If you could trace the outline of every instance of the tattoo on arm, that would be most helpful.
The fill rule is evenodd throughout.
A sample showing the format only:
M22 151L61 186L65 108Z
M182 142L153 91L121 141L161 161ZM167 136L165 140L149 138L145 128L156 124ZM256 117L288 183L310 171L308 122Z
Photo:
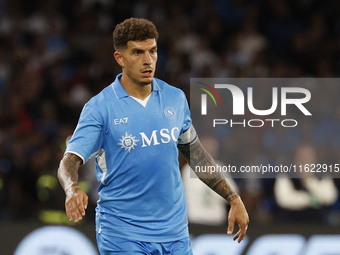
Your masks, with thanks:
M63 158L60 163L60 165L58 171L58 178L62 186L65 191L66 192L74 186L78 186L78 170L82 162L82 159L76 155L71 153L67 153Z
M210 154L204 149L198 138L198 140L193 144L188 146L178 145L178 148L182 154L189 164L192 169L195 169L196 166L206 166L208 170L208 166L217 166ZM224 177L218 172L208 172L195 171L198 177L208 186L213 190L224 198L229 202L230 202L239 196L231 189L231 188Z

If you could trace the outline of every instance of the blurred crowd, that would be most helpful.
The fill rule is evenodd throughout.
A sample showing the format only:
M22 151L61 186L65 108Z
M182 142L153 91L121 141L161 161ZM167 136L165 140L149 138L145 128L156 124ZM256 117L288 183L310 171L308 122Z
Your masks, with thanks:
M36 219L42 210L64 210L64 194L56 178L56 171L66 145L66 140L73 132L83 105L91 97L110 84L121 70L113 58L112 33L115 25L130 17L143 17L152 20L159 29L157 77L185 91L189 99L190 77L340 77L340 5L338 0L319 1L315 0L185 0L179 1L137 0L0 0L0 220ZM337 97L339 93L337 88L333 91L318 95L330 103L320 120L319 131L307 125L304 139L301 135L264 132L260 129L245 136L234 134L223 137L225 145L218 156L221 161L235 165L253 163L264 155L270 162L280 162L280 155L295 156L294 150L287 151L285 136L297 137L296 143L308 138L318 155L327 157L329 149L333 155L340 155L340 138L328 136L329 131L334 134L340 124L340 109ZM267 221L272 219L278 207L274 192L275 180L257 180L252 179L238 181L240 191L250 212L256 220ZM82 169L80 173L94 207L96 199L96 183L88 169ZM330 216L340 211L338 199L332 203L322 215L325 221L336 225L336 217ZM287 217L279 212L278 217ZM214 139L220 139L216 133Z

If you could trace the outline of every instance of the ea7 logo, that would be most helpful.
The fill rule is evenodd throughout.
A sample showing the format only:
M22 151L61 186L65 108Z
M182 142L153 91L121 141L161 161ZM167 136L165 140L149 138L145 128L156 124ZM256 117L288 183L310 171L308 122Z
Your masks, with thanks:
M114 124L117 125L123 123L127 123L128 121L128 117L124 117L126 118L114 119Z
M306 108L303 104L307 103L311 99L311 95L310 91L304 88L294 87L281 87L281 115L285 116L287 111L286 109L288 104L294 105L305 115L312 115ZM217 89L227 89L231 92L233 100L233 115L245 115L245 97L241 89L235 85L227 84L216 84L213 86ZM253 102L253 88L248 86L247 91L247 103L249 111L256 115L262 116L271 114L275 112L278 106L278 88L273 86L272 90L272 104L270 108L265 110L261 110L255 109ZM207 99L206 95L202 94L201 99L201 115L207 115ZM305 97L299 98L288 98L289 93L301 94Z

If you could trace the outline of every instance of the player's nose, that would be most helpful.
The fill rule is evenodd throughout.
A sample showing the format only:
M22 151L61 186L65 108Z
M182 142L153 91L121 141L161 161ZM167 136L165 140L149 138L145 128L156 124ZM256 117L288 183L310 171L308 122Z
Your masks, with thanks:
M151 56L149 52L145 52L145 54L143 56L143 64L146 65L150 65L152 64L152 60Z

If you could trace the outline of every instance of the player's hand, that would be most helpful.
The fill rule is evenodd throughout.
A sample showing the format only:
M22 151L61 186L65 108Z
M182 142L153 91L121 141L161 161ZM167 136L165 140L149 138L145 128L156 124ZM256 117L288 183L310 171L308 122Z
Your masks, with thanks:
M249 217L245 207L240 197L238 197L230 202L231 208L229 212L228 219L228 225L227 234L232 234L234 230L234 227L235 223L238 224L239 228L238 232L237 232L233 238L234 241L238 239L238 243L240 243L244 238L245 237L249 222Z
M67 215L70 221L74 220L76 222L81 221L84 215L85 217L85 210L87 209L88 201L88 197L84 191L78 186L72 186L72 187L66 191L66 196L65 207Z

